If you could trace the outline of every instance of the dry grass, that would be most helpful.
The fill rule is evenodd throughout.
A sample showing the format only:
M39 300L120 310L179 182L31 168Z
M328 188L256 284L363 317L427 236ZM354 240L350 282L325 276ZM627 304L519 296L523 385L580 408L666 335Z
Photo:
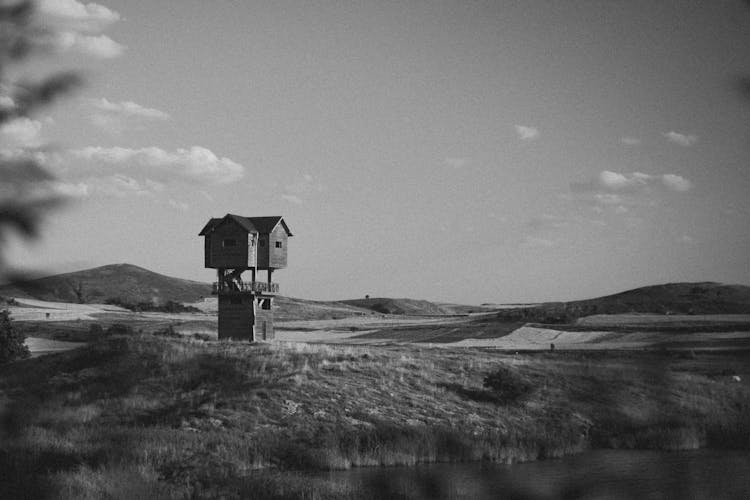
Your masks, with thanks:
M33 483L32 497L54 491L64 498L149 498L238 496L251 491L258 497L331 498L352 496L344 487L285 472L439 461L491 460L506 462L532 460L577 452L592 446L672 449L705 446L750 448L750 389L684 360L656 354L545 354L515 356L468 350L458 352L411 346L376 347L286 343L267 345L134 336L109 338L79 350L21 362L0 372L0 395L6 399L0 448L0 496L8 497ZM483 385L484 379L500 367L529 389L516 399L502 397ZM746 361L724 355L722 363Z

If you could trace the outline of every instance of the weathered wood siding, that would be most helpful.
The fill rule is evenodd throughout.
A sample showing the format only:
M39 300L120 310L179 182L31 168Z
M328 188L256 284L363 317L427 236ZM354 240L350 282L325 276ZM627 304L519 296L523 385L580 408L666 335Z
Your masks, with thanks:
M218 303L218 338L223 339L254 340L253 335L254 313L255 307L253 295L248 293L219 294Z
M248 267L248 239L247 232L236 224L230 223L225 223L216 228L207 238L210 242L210 257L208 261L207 267L218 268L237 268ZM230 246L224 245L226 240L234 240L236 245Z
M258 234L257 259L257 269L267 269L269 264L269 234Z
M271 234L269 239L270 263L270 267L275 269L284 268L287 266L287 255L288 251L287 246L288 237L286 232L281 224L278 224ZM276 245L279 243L282 244L280 248Z
M275 338L273 312L270 308L268 310L260 308L256 305L255 316L255 340L261 341L266 340L272 340Z

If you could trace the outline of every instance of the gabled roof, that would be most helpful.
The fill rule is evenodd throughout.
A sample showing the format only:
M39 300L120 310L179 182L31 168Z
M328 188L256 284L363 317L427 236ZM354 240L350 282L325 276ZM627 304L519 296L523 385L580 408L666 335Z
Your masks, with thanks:
M245 217L232 214L228 214L222 218L211 218L198 235L204 235L208 234L221 224L230 220L237 224L249 233L259 233L263 234L270 233L274 230L279 223L281 223L288 236L293 236L287 225L281 216L255 217Z

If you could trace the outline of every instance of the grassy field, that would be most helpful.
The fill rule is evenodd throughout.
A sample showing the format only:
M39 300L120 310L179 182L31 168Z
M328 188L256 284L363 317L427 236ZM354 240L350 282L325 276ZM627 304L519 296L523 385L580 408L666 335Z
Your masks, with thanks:
M354 494L343 486L305 475L305 471L442 461L527 461L574 453L593 447L675 449L707 447L750 449L750 387L734 381L732 375L746 366L750 356L740 353L686 355L648 352L545 353L512 355L469 349L449 350L417 346L339 346L287 343L256 345L135 335L107 337L80 349L23 361L0 369L0 497L67 498L183 498L191 496L225 498L345 498Z

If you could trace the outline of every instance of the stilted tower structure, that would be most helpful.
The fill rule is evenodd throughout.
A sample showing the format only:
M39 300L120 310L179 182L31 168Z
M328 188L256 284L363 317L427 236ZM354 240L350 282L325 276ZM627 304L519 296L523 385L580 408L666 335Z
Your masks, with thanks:
M273 271L287 266L287 240L292 234L282 217L249 217L227 214L224 218L211 218L198 235L205 237L205 267L217 269L217 280L213 285L213 293L218 295L218 337L254 341L274 339L273 312L273 300L279 289L278 284L271 281ZM256 281L260 270L266 271L266 281ZM248 282L241 279L244 271L251 272Z

